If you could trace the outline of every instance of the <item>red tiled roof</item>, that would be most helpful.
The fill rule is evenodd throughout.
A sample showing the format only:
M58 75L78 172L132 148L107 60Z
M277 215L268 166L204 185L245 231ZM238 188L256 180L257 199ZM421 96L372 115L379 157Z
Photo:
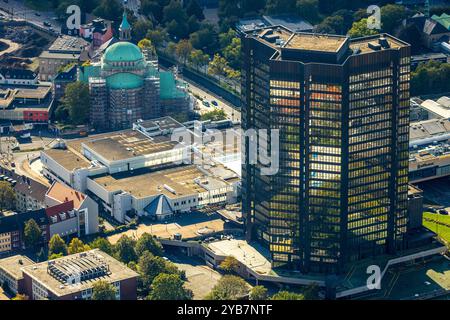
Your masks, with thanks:
M70 201L73 201L73 208L78 209L86 197L86 195L67 186L61 183L56 181L51 187L47 193L47 195L53 199L62 203Z

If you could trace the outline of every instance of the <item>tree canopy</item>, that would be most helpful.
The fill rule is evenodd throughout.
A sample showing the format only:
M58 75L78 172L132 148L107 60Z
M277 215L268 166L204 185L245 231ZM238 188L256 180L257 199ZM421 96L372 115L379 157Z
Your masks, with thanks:
M39 226L34 219L31 219L26 222L25 221L24 230L24 240L26 248L31 248L35 247L41 242L42 236L42 231Z
M65 90L65 94L62 100L62 105L58 109L63 109L56 112L62 113L65 112L69 118L65 122L78 125L87 123L89 119L90 101L89 87L87 84L77 81L78 82L71 83L67 85ZM65 120L64 118L59 120Z
M93 290L91 299L94 300L116 300L116 293L117 291L114 286L106 281L102 280L99 280L93 284L93 286L92 290Z
M160 242L157 240L151 235L147 233L145 233L140 236L136 243L135 250L137 254L139 257L143 255L146 250L156 256L160 256L162 255L164 251L162 246Z
M5 181L0 181L0 210L10 210L15 208L15 193L13 189L9 183Z
M156 276L152 283L151 287L151 291L148 297L149 300L191 300L193 295L192 291L183 287L184 283L180 276L176 274L171 274L161 273Z
M70 254L74 254L83 252L87 251L91 249L89 246L89 245L83 243L80 239L76 238L73 238L69 244L68 249L68 253Z
M247 283L241 278L237 276L231 275L224 275L219 281L205 299L210 300L236 300L243 297L249 293L249 287Z
M126 235L122 235L115 245L115 255L117 259L127 264L128 263L132 261L137 261L137 255L134 247L136 243L137 242Z
M48 245L49 247L49 256L56 254L57 255L67 255L68 252L66 243L65 242L59 235L60 234L56 234L51 237L51 238Z

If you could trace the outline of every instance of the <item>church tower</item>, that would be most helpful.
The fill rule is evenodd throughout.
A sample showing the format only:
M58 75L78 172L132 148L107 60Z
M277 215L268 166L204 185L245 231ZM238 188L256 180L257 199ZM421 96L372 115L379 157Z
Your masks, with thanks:
M123 16L123 18L119 28L119 34L120 32L119 39L121 41L130 41L131 39L131 26L128 21L126 11L124 11Z

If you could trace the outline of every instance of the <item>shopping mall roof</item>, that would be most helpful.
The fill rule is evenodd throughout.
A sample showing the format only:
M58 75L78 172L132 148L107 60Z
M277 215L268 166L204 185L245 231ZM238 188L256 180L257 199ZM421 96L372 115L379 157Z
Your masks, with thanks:
M128 159L135 157L150 155L156 153L172 150L177 144L177 142L171 141L170 136L158 136L150 138L137 131L131 130L127 130L116 133L111 133L109 136L84 142L82 142L82 147L103 158L107 161L118 161Z
M78 156L70 150L56 149L49 149L41 152L51 158L67 170L72 171L76 169L83 168L87 168L91 166L91 164L86 158Z
M120 191L127 192L138 198L144 198L153 196L164 195L171 199L206 192L210 188L226 187L228 184L221 179L210 176L201 171L194 165L190 165L157 171L152 171L148 169L143 169L111 175L106 174L91 178L93 181L110 192Z

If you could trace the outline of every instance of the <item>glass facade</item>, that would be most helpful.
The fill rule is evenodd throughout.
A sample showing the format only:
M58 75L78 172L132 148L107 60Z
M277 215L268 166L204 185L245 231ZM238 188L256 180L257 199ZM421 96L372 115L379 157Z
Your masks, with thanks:
M242 83L242 129L280 129L279 170L275 175L261 175L262 164L249 164L249 139L245 140L243 167L243 211L246 222L248 239L262 242L271 251L273 267L297 269L303 272L341 273L345 271L347 264L368 257L403 249L406 245L404 238L407 222L409 90L410 58L409 46L393 38L389 38L391 46L384 49L355 52L349 39L343 39L345 53L334 63L320 63L320 52L316 63L312 52L307 63L296 59L283 60L283 49L269 44L252 35L243 39L244 63ZM358 47L365 43L359 39Z

